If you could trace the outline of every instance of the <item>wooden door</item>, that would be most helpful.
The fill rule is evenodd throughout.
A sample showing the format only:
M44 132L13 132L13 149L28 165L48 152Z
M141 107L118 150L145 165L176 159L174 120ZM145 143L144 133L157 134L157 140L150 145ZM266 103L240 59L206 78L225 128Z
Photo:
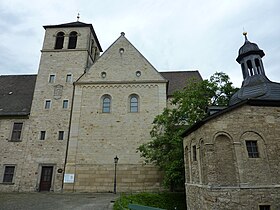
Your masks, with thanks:
M54 166L42 166L41 176L40 183L40 191L50 191L52 181L53 167Z

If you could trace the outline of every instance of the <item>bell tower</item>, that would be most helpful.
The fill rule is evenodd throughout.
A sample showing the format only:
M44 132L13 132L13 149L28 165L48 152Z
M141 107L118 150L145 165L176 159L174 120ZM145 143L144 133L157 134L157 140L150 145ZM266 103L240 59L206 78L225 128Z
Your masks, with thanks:
M30 156L27 160L25 166L25 174L32 174L32 176L25 175L29 181L30 186L25 186L32 188L36 185L35 190L41 190L42 186L41 180L46 167L52 172L48 190L58 191L62 189L63 175L65 160L72 107L73 91L74 87L73 83L87 71L99 57L102 50L92 25L78 21L57 25L48 25L44 26L45 34L43 45L41 52L41 56L33 98L30 116L30 129L27 154Z
M265 54L258 46L258 45L249 41L247 37L247 33L245 31L243 34L245 37L245 43L240 47L236 61L241 65L242 72L243 76L243 80L241 88L231 97L229 104L233 105L246 100L251 99L274 100L279 100L280 84L271 81L267 78L262 60L262 59Z
M262 57L266 54L264 54L263 50L259 49L258 45L249 41L247 37L247 32L242 33L245 37L245 42L243 46L239 49L239 54L236 60L241 66L244 81L245 79L254 75L265 75L264 66L263 68Z

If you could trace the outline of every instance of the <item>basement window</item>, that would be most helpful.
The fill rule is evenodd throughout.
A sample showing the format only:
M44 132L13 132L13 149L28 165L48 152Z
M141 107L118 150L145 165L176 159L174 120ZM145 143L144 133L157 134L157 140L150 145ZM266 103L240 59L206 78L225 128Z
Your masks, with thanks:
M270 210L270 208L271 210L270 205L259 205L259 210Z

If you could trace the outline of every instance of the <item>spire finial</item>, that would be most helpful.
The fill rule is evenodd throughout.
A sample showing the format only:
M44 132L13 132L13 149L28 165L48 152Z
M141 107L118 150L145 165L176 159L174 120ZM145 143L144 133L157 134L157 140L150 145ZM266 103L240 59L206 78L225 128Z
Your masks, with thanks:
M77 22L79 22L80 17L80 13L78 13L77 16Z
M248 41L247 36L247 32L245 31L244 30L243 34L245 38L245 41Z

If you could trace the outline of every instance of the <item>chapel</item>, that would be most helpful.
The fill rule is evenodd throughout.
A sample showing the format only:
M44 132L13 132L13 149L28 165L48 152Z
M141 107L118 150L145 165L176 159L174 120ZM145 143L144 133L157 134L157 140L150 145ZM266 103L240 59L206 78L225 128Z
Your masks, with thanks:
M266 210L280 209L280 158L279 154L280 142L280 83L273 82L268 79L266 75L262 59L265 54L256 44L249 41L245 32L245 41L239 50L236 61L240 64L243 77L243 82L241 87L231 98L228 107L219 111L213 113L189 128L184 133L184 146L186 201L189 210L202 209L230 210L235 209L245 210L250 209Z

